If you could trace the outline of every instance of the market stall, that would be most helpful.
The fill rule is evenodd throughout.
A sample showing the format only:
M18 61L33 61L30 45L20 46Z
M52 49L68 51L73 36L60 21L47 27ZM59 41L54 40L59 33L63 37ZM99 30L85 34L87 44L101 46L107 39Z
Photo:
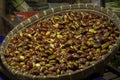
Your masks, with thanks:
M110 9L105 9L102 7L107 7L105 1L106 0L97 0L86 2L82 2L78 0L69 0L65 2L61 1L56 3L57 2L51 0L35 3L40 1L38 0L34 1L24 0L27 7L23 6L20 8L21 5L16 6L15 2L12 9L16 11L11 14L7 15L8 17L2 15L2 19L7 29L5 38L0 36L0 41L4 41L3 42L0 49L1 57L1 77L3 76L8 78L12 80L21 80L19 79L25 80L29 79L30 80L63 80L61 79L70 80L105 80L119 80L120 73L119 68L119 44L120 46L119 37L119 19L117 15L112 12L112 8ZM31 59L28 54L35 57ZM24 46L24 50L20 51ZM30 51L34 51L32 55L31 53ZM79 2L79 4L75 3ZM108 61L110 62L108 65Z

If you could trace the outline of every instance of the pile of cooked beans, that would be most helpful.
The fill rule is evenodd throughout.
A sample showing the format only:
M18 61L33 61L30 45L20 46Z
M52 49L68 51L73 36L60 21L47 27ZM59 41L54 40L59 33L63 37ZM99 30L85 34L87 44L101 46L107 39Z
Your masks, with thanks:
M31 25L27 28L15 34L8 44L8 48L6 49L5 58L10 67L15 70L20 71L20 72L34 75L47 76L54 76L73 72L87 67L92 64L96 63L96 61L101 60L101 59L104 55L108 54L108 51L112 48L116 41L119 35L119 31L112 21L107 18L107 17L103 15L103 16L98 15L88 12L80 12L78 13L74 11L70 11L63 14L54 14L54 15L39 21Z

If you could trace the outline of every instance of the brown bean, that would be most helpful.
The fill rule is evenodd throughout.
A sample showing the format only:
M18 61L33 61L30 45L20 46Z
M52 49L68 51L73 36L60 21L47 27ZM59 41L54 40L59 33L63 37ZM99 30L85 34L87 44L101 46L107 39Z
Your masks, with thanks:
M83 69L89 66L90 65L95 64L95 62L99 60L106 54L107 54L109 49L112 49L113 45L116 41L118 37L120 32L119 31L112 21L105 16L100 16L87 12L83 12L79 13L72 11L70 11L64 14L54 14L54 15L47 18L41 20L41 19L37 22L24 29L19 32L11 39L5 52L5 58L6 62L10 65L10 67L21 72L30 74L34 75L47 76L54 76L63 74L67 73L71 73L78 70Z
M79 61L80 59L80 63L85 64L87 60L85 59L87 58L80 58Z

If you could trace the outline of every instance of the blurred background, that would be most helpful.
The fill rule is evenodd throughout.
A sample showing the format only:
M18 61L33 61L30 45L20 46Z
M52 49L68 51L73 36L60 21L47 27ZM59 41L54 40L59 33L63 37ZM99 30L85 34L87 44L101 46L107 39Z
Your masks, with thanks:
M36 14L41 12L42 11L46 9L48 9L52 7L57 7L57 6L69 4L82 3L94 4L100 6L111 9L114 12L119 16L120 16L120 0L0 0L0 44L1 44L4 38L9 32L11 30L18 24L22 21L26 20L29 17ZM120 51L118 51L118 52L113 59L107 66L105 69L105 71L103 75L102 76L98 75L100 76L94 76L96 75L91 76L90 80L120 80ZM5 76L7 75L3 73L5 72L0 69L0 80L10 80Z

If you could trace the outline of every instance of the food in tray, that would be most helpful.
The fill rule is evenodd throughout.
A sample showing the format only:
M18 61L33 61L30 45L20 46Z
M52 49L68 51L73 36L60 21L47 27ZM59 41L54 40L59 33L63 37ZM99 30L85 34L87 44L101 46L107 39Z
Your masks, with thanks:
M61 14L58 13L41 20L33 24L27 28L21 31L20 31L16 34L14 36L10 41L8 45L8 48L6 49L5 58L7 62L11 68L21 72L34 75L47 76L54 76L72 72L82 69L83 69L95 63L100 60L101 60L104 55L108 54L108 51L112 48L116 41L119 35L119 31L118 30L115 26L112 21L105 16L102 16L88 12L82 12L68 11L68 12Z

